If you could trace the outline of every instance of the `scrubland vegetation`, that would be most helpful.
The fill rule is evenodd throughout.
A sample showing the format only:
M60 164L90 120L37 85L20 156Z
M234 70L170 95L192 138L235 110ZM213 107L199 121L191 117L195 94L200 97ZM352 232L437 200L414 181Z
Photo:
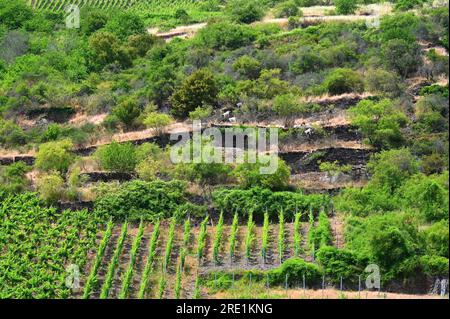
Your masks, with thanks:
M319 287L324 279L331 285L355 287L368 264L379 265L383 289L403 292L430 288L437 279L448 278L449 239L448 198L448 1L397 0L388 5L370 1L273 0L71 1L81 5L79 30L66 28L64 8L68 1L29 1L5 0L0 2L0 216L0 298L202 298L250 285L290 288L305 282L309 288ZM262 163L172 163L170 155L173 145L169 140L170 129L185 130L198 118L207 126L249 128L278 127L280 153L267 155L278 159L275 174L259 174ZM163 37L160 33L173 27L205 22L191 33ZM377 6L387 6L388 14L378 16ZM298 179L309 187L297 187ZM200 141L208 149L210 140ZM315 9L320 17L311 17ZM240 297L249 297L243 289Z

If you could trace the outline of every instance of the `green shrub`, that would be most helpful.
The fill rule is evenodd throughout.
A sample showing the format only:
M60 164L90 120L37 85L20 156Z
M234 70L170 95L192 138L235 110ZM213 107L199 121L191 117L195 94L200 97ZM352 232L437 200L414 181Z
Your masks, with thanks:
M338 68L331 72L324 81L324 85L327 90L330 94L337 95L347 93L360 93L364 91L364 84L362 79L360 75L356 72L350 69L344 68Z
M444 257L449 258L449 220L442 220L435 223L423 231L426 253L429 255L435 255Z
M19 126L15 124L11 121L6 121L0 118L0 145L7 148L12 147L23 145L27 143L27 137L25 133Z
M26 177L26 173L30 171L31 167L27 166L24 162L17 162L7 166L0 166L0 191L4 191L10 193L20 193L26 190L29 183Z
M185 195L185 190L186 184L176 180L168 182L159 181L149 182L135 180L122 184L115 192L107 191L97 197L94 207L102 216L111 216L117 220L123 220L127 218L130 220L137 220L141 219L148 220L153 220L162 217L169 217L176 212L178 208L186 202Z
M65 173L68 169L75 159L75 157L71 150L74 146L70 140L60 140L62 141L44 143L40 145L36 157L35 165L39 170L44 171L48 171L55 170L61 173Z
M341 276L347 282L358 282L358 275L363 275L365 266L369 263L367 261L361 258L351 251L329 246L323 246L316 252L316 259L323 269L324 275L335 284L339 284Z
M393 69L398 72L401 76L405 78L410 75L417 71L418 67L417 61L421 58L420 53L420 48L415 42L411 43L406 40L402 39L393 39L382 44L382 56L387 68Z
M141 113L141 110L138 104L138 101L134 98L130 97L125 99L112 109L112 114L114 115L121 121L126 128L132 127L136 122Z
M444 257L438 256L433 256L425 255L420 258L420 263L423 271L426 275L434 277L437 276L441 277L439 276L447 277L449 273L449 259Z
M240 75L250 79L255 79L259 77L260 73L262 67L260 62L254 58L248 55L244 55L240 57L233 63L232 67L234 71L238 72Z
M121 144L113 141L113 143L99 147L94 154L94 157L98 160L101 167L103 169L110 171L129 172L133 172L137 163L136 153L135 148L130 142Z
M63 198L65 190L64 185L64 181L59 173L53 171L39 176L36 187L38 192L41 199L50 204L55 204Z
M221 23L216 23L209 25L198 32L197 39L200 44L212 49L221 50L234 49L251 44L256 38L256 32L247 26L232 24L223 22Z
M111 16L113 17L109 19L105 26L105 30L106 30L116 35L119 39L123 40L127 39L131 35L141 34L145 33L145 27L144 23L138 14L133 13L129 11L118 11Z
M207 105L216 105L218 90L214 76L212 72L206 69L202 69L195 72L185 79L181 87L177 89L171 97L172 107L171 111L173 115L180 118L184 118L188 116L190 112L194 111L197 107L203 107Z
M226 10L232 19L237 22L244 23L251 23L258 20L262 18L264 14L261 4L257 1L253 0L233 0L227 2Z
M382 148L398 147L402 145L404 141L403 136L401 132L401 128L405 127L408 122L407 116L400 110L398 105L389 99L386 99L376 102L369 100L360 101L356 106L350 108L349 112L352 124L358 127L370 144Z
M317 212L322 208L326 209L330 204L330 199L328 195L315 194L307 195L295 192L275 192L257 187L246 190L238 189L218 189L213 192L213 201L216 207L226 212L233 212L238 211L241 215L253 211L255 216L262 217L266 210L272 218L277 218L280 209L283 209L286 218L291 220L296 211L312 211Z
M358 4L357 1L353 0L334 0L334 3L336 8L336 12L339 14L343 15L347 15L355 13L356 9L358 8Z
M10 29L17 29L21 27L33 17L33 12L30 6L29 6L22 0L3 0L0 4L0 22Z
M275 10L276 12L275 16L278 18L287 18L295 16L302 15L297 4L295 0L289 0L291 1L286 1L282 2L276 6Z
M284 262L281 266L275 269L268 271L269 281L270 285L284 285L286 280L286 274L288 277L288 282L298 283L302 281L304 276L307 284L310 285L316 284L320 281L322 276L322 272L320 268L316 265L311 263L306 262L302 259L298 258L290 258Z
M244 188L259 187L267 188L275 190L281 190L286 189L289 183L290 173L290 168L282 159L276 158L276 156L271 155L262 157L260 154L257 163L248 163L248 162L237 165L233 172L233 174ZM272 163L278 161L276 171L270 174L265 174L261 173L261 168L266 168L268 167L267 163Z

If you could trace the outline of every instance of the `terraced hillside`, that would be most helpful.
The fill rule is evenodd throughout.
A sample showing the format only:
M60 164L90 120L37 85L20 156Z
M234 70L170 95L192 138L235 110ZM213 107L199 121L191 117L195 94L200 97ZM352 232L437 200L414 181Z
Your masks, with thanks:
M253 0L205 1L74 1L82 7L80 29L66 29L63 10L68 1L0 1L0 243L0 298L214 298L219 297L254 298L299 296L299 288L317 298L317 290L354 294L363 289L368 264L381 271L379 293L435 294L448 283L448 116L448 1L400 1L359 5L351 1L259 1ZM252 146L258 146L258 161L252 161Z

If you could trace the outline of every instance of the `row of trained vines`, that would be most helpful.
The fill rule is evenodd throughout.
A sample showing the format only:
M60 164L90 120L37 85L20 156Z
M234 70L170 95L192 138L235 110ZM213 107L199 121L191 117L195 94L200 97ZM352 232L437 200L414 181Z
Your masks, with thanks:
M192 10L198 8L202 2L207 2L208 0L204 1L192 0L29 0L28 2L34 9L43 9L53 11L62 11L69 5L76 5L80 7L86 6L90 6L102 9L118 8L123 9L132 9L137 11L142 10L148 10L154 12L164 13L165 12L169 13L178 9Z
M140 0L30 0L29 3L33 8L38 9L43 9L53 11L61 11L66 9L68 5L76 5L80 7L86 6L90 6L102 9L117 8L128 8L132 6Z
M247 218L240 219L237 213L226 223L223 211L215 222L208 216L194 223L189 219L180 221L175 218L156 222L152 225L146 225L142 222L133 226L126 222L122 224L121 230L117 230L117 241L112 241L113 222L109 222L101 234L96 255L92 258L90 270L83 291L83 298L92 298L94 291L100 290L99 298L197 298L202 296L201 273L206 269L213 269L229 262L231 266L237 269L244 267L270 265L277 266L291 257L314 257L314 251L325 245L331 245L332 241L331 225L326 214L322 211L317 218L311 213L309 222L302 222L303 213L296 213L292 221L287 221L285 211L280 211L276 220L270 218L268 213L264 214L263 220L255 220L251 212ZM104 258L106 247L110 241L112 256L108 261ZM100 267L104 267L104 279L98 277ZM128 250L123 246L128 241Z

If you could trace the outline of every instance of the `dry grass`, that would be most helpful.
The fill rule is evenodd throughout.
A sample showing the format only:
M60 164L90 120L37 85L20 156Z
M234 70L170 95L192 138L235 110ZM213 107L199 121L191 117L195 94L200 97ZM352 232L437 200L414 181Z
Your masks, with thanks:
M316 190L327 190L340 189L346 187L363 187L368 181L362 180L353 181L350 177L345 178L345 177L335 182L330 182L326 177L326 173L320 172L309 172L307 173L297 174L291 176L290 183L291 184L303 189Z
M211 296L211 298L218 299L239 299L243 297L252 299L267 298L292 299L443 299L439 296L435 295L416 295L408 294L390 293L371 291L364 291L360 292L354 291L340 291L336 289L312 290L292 289L284 290L279 288L275 289L268 289L255 285L256 287L243 288L241 287L224 292L220 292Z

